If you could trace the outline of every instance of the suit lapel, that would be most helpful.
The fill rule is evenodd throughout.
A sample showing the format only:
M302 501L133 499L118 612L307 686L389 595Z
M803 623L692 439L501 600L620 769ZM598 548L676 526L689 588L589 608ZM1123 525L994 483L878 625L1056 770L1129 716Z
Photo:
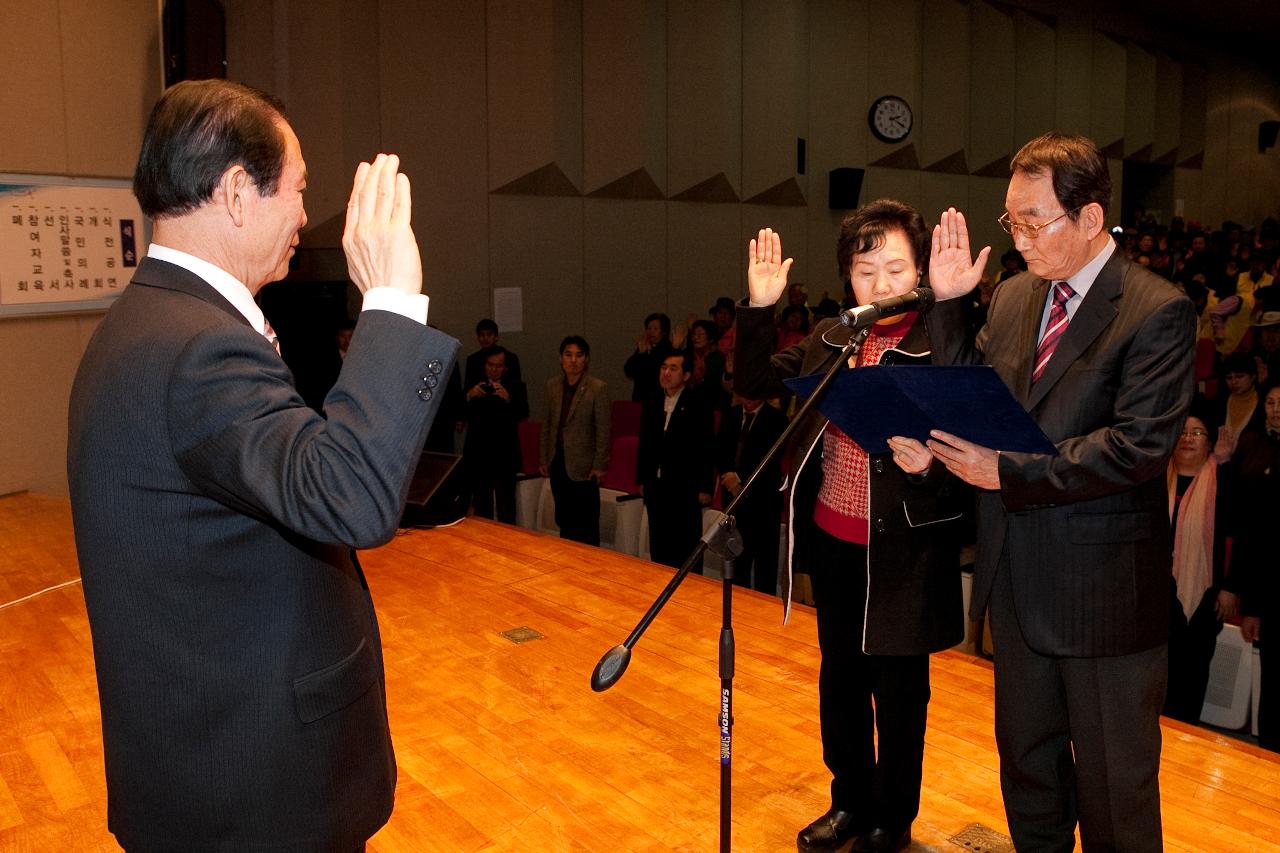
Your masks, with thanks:
M210 284L195 274L184 268L168 262L148 257L144 257L140 262L131 283L146 286L181 292L209 303L220 309L243 324L252 328L247 319L224 297Z
M1121 294L1122 266L1123 255L1115 251L1110 260L1106 263L1081 303L1054 351L1039 381L1030 389L1026 401L1027 410L1033 410L1073 363L1115 318L1118 312L1112 301ZM1034 346L1028 364L1034 362Z

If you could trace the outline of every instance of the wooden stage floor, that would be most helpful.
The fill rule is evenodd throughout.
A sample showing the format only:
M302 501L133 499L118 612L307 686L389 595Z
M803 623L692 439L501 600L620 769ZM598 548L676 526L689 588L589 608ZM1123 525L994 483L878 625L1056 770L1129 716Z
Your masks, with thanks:
M602 652L623 640L670 575L668 570L639 560L483 521L468 520L450 529L410 532L361 557L379 611L385 648L391 721L401 773L392 821L371 841L370 851L704 851L717 849L719 583L689 577L638 647L625 677L604 695L591 692L588 677ZM65 500L21 494L0 499L0 852L118 850L105 828L105 790L91 645ZM796 831L826 808L828 779L820 757L816 687L818 656L813 612L800 606L784 629L777 600L750 591L735 594L737 655L733 847L740 851L793 851ZM1168 850L1280 851L1280 759L1255 747L1174 722L1167 722L1161 783ZM922 802L912 850L961 851L947 839L974 822L1005 833L992 731L992 672L989 664L957 652L935 655ZM529 627L545 638L515 645L500 632ZM25 596L68 581L74 583L22 601Z

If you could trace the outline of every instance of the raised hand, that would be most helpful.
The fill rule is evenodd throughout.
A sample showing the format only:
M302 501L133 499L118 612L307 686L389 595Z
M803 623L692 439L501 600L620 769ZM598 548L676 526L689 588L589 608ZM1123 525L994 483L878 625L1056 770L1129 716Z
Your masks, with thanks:
M788 257L784 262L781 247L780 235L768 227L759 231L758 237L749 241L748 268L749 297L751 303L757 305L774 305L787 288L787 277L794 260Z
M939 301L954 298L968 293L979 283L991 250L990 246L983 247L975 263L972 259L968 230L963 213L952 207L941 214L940 223L933 228L929 269L929 283Z
M399 171L399 158L395 155L379 154L372 163L361 163L357 168L349 201L342 242L350 278L362 293L373 287L390 286L410 294L422 293L422 268L420 252L410 224L412 204L409 178Z

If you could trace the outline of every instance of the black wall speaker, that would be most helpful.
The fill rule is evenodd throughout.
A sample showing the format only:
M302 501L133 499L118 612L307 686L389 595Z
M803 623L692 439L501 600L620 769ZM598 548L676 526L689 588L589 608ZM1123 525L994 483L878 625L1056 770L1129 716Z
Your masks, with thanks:
M1280 121L1269 120L1260 123L1258 133L1258 144L1259 152L1262 153L1275 146L1280 135Z
M859 207L859 198L864 176L864 169L841 167L829 171L829 208L833 210L851 210Z
M457 454L424 451L412 479L401 523L405 527L434 527L453 523L464 517L467 511L468 497L461 457Z

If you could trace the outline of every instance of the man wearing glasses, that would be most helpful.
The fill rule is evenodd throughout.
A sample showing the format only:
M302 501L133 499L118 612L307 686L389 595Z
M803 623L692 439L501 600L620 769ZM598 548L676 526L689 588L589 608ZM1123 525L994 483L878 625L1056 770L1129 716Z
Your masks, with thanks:
M1107 164L1092 140L1053 133L1031 140L1014 156L1002 224L1029 267L995 289L986 324L973 343L934 338L936 363L981 361L993 367L1051 440L1058 454L1003 453L936 430L927 447L954 473L977 488L979 528L971 616L979 619L989 605L996 674L996 735L1001 757L1001 784L1011 833L1018 850L1072 851L1077 820L1084 850L1146 851L1162 849L1158 781L1161 738L1158 721L1167 681L1168 591L1171 547L1165 471L1192 397L1195 320L1192 304L1174 286L1124 258L1103 226L1112 192ZM972 261L964 216L951 208L934 231L930 278L939 301L960 296L977 284L990 247ZM936 310L958 310L961 299Z

